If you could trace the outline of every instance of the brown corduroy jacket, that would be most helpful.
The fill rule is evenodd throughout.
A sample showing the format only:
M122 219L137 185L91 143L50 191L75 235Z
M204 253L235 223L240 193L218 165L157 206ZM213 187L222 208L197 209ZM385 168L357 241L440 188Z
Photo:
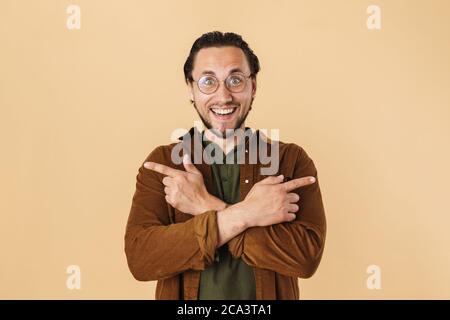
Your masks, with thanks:
M156 299L198 299L198 291L201 271L211 265L214 261L218 239L218 231L215 211L210 211L194 216L179 211L165 201L164 185L162 183L163 175L147 169L142 165L137 176L136 188L125 233L125 251L130 271L137 280L144 281L158 280L155 295ZM317 177L315 183L294 190L300 197L296 220L269 226L249 228L228 242L229 251L234 258L242 258L248 265L253 266L256 286L256 300L275 299L299 299L298 278L309 278L314 274L320 262L324 248L326 229L325 215L316 167L303 148L291 143L287 144L279 141L279 169L277 174L283 174L287 180L307 176ZM250 164L248 153L249 138L245 141L246 152L245 164L240 164L240 201L244 200L253 185L268 176L261 175L261 167L267 166L260 163ZM172 150L178 143L174 143L169 145L157 147L145 160L160 163L184 171L183 164L175 165L171 159ZM204 162L195 165L202 172L207 190L212 194L213 186L211 166ZM194 148L194 138L190 144L195 152L204 152ZM196 129L192 128L188 133L192 138ZM260 141L260 131L253 135ZM271 140L264 138L268 143L270 155Z

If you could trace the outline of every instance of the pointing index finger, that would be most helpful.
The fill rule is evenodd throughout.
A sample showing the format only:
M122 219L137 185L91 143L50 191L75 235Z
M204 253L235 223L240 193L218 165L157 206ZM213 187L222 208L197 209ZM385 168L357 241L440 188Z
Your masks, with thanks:
M316 180L314 177L310 176L306 177L304 177L291 180L287 182L283 183L283 185L286 191L289 192L303 186L309 185L315 182Z
M144 165L144 167L150 170L152 170L165 175L172 177L174 177L184 173L184 171L179 170L169 167L165 165L153 162L145 162Z

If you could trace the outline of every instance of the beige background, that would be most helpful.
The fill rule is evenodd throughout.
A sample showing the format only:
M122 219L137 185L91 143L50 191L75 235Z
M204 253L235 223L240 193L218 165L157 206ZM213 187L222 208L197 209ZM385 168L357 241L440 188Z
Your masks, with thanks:
M2 0L0 4L0 51L1 163L0 298L65 299L118 298L153 299L155 282L143 283L134 280L127 267L123 247L124 230L130 207L138 167L155 146L168 143L174 128L190 128L197 116L189 104L181 67L195 38L205 32L214 30L233 31L243 35L259 57L262 66L257 96L247 125L257 128L280 128L281 140L297 143L305 148L318 167L328 224L326 249L318 271L310 280L300 280L302 299L335 299L450 298L449 210L450 64L450 3L446 1L366 1L362 0L320 1L158 1L54 0L32 1ZM382 15L382 30L368 30L366 8L372 4L380 5ZM73 264L81 267L81 291L66 288L66 267ZM68 30L66 7L75 3L81 7L81 30ZM368 290L366 267L379 264L382 274L382 289Z

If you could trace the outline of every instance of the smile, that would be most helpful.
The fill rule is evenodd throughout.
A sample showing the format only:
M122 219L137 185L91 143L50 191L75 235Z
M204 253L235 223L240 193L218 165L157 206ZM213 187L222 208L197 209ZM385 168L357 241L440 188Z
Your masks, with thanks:
M234 113L237 108L238 107L233 107L231 108L212 108L211 110L214 114L219 116L230 115Z

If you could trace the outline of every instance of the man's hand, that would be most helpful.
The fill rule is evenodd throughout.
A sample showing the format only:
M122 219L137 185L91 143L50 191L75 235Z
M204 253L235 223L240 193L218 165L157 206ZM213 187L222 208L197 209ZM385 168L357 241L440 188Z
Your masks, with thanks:
M226 208L226 203L208 193L204 183L203 177L201 173L191 162L189 156L185 155L183 158L183 164L186 171L179 170L160 164L153 162L145 162L144 167L162 174L166 175L162 181L165 186L164 191L166 195L165 198L167 202L175 208L185 213L196 215L203 213L209 210L222 210Z
M268 177L254 185L243 201L239 205L241 211L245 213L245 224L247 227L258 226L266 226L289 221L293 221L296 217L295 213L300 209L296 203L300 198L298 194L291 192L296 189L314 183L315 177L304 177L295 179L282 183L284 175Z
M296 193L290 192L298 188L315 182L315 178L310 176L296 179L283 183L283 175L278 176L271 176L255 184L242 202L230 206L223 210L217 212L217 217L219 233L217 248L221 246L238 235L243 232L248 228L256 226L266 226L294 220L296 216L295 212L299 211L299 206L295 203L299 201L299 197Z

